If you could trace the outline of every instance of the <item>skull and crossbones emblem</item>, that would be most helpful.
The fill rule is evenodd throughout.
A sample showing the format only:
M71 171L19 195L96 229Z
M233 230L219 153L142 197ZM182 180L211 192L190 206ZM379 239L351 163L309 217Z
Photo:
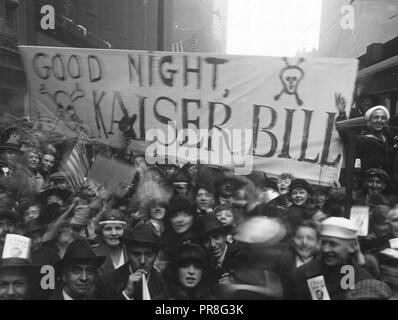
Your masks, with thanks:
M283 60L286 64L286 67L281 70L280 76L279 76L283 86L282 90L279 94L274 96L275 101L279 100L281 96L285 93L289 95L294 95L297 103L300 107L303 103L298 94L298 88L299 84L304 77L304 72L298 65L305 61L303 57L299 59L296 65L291 65L286 57L284 57Z

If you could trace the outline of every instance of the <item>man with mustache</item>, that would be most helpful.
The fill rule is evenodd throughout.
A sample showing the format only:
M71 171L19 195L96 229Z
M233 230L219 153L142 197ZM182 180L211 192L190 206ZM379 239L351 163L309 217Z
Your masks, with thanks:
M150 223L146 222L140 222L119 239L126 247L128 262L119 268L103 276L98 283L96 289L96 299L103 300L142 300L143 280L144 275L147 282L150 296L153 297L160 295L164 289L164 282L161 273L157 270L153 266L159 251L160 245L159 239L154 229Z
M323 221L321 228L321 256L303 265L295 270L289 279L285 288L285 298L290 299L311 300L311 285L312 281L322 282L321 286L325 286L331 300L341 300L345 299L345 294L348 289L344 284L347 284L348 279L343 277L348 275L347 271L342 271L342 266L349 266L349 269L353 271L350 275L352 278L353 285L359 281L374 278L359 264L364 262L359 259L360 254L357 237L357 227L353 222L345 218L337 217L332 217Z

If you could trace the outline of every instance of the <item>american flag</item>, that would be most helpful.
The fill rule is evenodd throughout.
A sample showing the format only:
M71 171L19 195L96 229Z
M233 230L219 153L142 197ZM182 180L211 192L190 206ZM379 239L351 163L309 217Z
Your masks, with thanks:
M173 53L174 52L196 52L197 50L197 34L193 34L180 41L176 42L171 45Z
M89 170L89 163L87 155L87 151L85 145L84 136L80 135L69 155L64 159L66 159L61 166L63 171L64 170L69 173L68 178L70 186L76 191L84 182Z

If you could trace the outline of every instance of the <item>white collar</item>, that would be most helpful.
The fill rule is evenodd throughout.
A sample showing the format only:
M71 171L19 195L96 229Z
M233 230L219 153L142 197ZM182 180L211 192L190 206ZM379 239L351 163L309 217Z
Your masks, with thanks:
M75 300L73 298L68 295L65 291L64 289L62 292L64 300Z
M227 250L228 246L226 243L223 253L219 259L217 259L217 266L220 268L221 267L226 255Z

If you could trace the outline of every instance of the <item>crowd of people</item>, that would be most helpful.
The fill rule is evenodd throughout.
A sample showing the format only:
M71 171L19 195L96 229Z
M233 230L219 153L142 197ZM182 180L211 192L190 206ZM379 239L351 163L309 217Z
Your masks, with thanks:
M3 257L0 263L0 299L35 299L70 300L105 299L141 300L146 299L178 300L291 299L393 299L398 282L398 254L394 257L398 235L398 215L396 155L397 141L388 110L370 97L357 102L357 113L349 117L363 116L366 120L366 128L348 127L357 139L353 205L369 208L368 235L358 236L358 226L346 216L346 190L340 185L328 188L312 185L299 177L299 173L286 173L277 178L270 178L263 172L253 172L247 176L237 176L228 168L197 164L147 165L144 152L94 148L87 143L88 153L93 160L100 153L129 165L136 173L134 179L120 188L119 192L112 192L89 178L75 190L70 183L71 172L63 170L61 162L65 147L63 143L36 140L22 137L19 126L12 125L2 129L0 151L0 254L8 234L22 235L31 239L30 257ZM55 269L54 286L43 288L40 271L42 266L51 266ZM337 121L347 119L344 106L340 106ZM347 129L340 129L342 140L347 141ZM344 266L349 266L348 271L342 272ZM342 284L346 275L347 285Z

